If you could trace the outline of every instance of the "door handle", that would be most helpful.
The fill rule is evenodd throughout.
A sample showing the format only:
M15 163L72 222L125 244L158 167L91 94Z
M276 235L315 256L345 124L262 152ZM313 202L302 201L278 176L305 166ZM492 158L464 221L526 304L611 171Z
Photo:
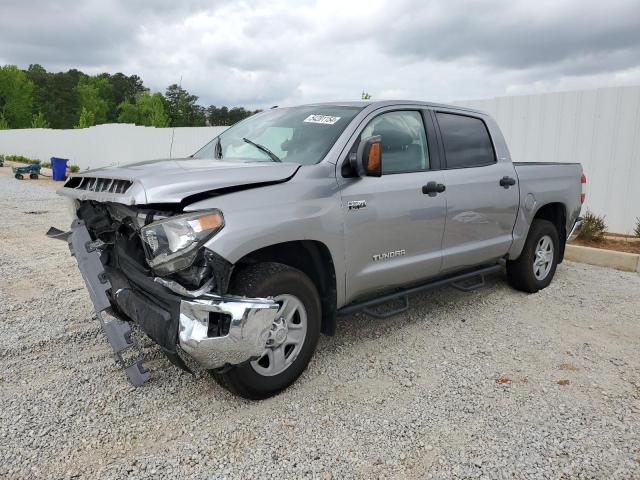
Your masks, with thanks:
M444 192L446 189L446 185L432 181L422 187L422 193L427 194L431 197L433 197L440 193Z
M516 181L513 177L505 176L499 181L499 185L507 189L512 186L516 185Z

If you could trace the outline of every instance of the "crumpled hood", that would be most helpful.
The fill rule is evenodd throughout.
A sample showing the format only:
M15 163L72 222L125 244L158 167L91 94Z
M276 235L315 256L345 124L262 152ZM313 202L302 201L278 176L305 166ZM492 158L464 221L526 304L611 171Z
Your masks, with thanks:
M84 177L91 179L111 179L131 181L132 185L123 193L111 191L105 181L95 187L89 181L72 188L67 187L69 181L57 192L63 195L84 200L110 201L127 204L178 203L187 197L204 192L259 183L285 181L294 175L299 168L299 164L268 162L245 162L187 158L178 159L152 160L124 166L100 168L72 175L71 178Z

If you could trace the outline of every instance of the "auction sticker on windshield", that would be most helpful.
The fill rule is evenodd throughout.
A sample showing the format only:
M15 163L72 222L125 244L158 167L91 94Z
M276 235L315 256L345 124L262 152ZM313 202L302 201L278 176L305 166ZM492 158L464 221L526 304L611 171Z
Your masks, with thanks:
M313 123L333 125L342 117L323 115L311 114L303 121L307 123Z

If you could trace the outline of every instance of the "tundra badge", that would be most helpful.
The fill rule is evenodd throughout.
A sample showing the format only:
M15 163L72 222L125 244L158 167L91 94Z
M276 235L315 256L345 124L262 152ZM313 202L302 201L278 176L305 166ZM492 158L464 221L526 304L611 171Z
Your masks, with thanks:
M402 256L406 254L406 249L401 249L403 250L399 250L378 254L374 254L373 256L373 260L376 261L391 259L392 258Z

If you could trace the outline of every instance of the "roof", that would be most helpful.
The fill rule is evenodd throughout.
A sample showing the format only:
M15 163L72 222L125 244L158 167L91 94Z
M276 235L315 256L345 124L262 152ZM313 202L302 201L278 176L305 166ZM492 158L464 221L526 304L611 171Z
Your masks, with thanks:
M419 105L432 108L444 108L472 112L482 114L486 114L485 112L471 108L454 105L443 104L425 101L407 100L378 100L374 101L355 101L333 102L321 102L302 105L305 106L337 106L356 107L360 108L371 107L375 109L383 107L398 105Z

